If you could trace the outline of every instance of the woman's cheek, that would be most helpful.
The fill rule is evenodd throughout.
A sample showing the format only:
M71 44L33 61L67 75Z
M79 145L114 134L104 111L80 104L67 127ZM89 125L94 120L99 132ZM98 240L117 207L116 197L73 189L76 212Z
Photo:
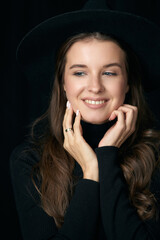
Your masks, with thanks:
M66 91L66 95L67 99L71 104L72 108L73 108L74 112L76 112L78 108L77 97L77 96L74 91L70 90L71 91ZM72 89L71 87L70 89Z
M126 93L126 84L122 81L118 84L113 86L111 90L112 94L116 97L120 99L124 100Z

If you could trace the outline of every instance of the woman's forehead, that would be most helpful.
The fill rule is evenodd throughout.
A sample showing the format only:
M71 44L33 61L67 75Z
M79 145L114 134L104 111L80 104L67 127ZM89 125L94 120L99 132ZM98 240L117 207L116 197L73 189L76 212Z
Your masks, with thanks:
M109 40L101 41L103 40L91 39L87 39L85 40L81 40L74 43L73 44L69 49L66 55L66 59L68 64L75 64L75 63L79 64L86 63L86 64L92 61L102 62L102 64L106 64L112 62L118 62L122 64L125 60L125 52L121 49L119 45L113 41Z

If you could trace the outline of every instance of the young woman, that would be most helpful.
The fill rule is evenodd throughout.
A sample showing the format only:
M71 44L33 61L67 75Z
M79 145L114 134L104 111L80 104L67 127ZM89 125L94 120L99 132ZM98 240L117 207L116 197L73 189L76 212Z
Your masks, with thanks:
M146 87L147 78L142 77L144 68L129 44L123 38L112 34L107 30L102 32L94 31L82 32L81 30L76 34L70 34L61 46L57 56L52 96L48 111L33 124L31 140L17 147L11 156L11 170L17 208L24 239L68 239L73 240L82 239L135 240L160 239L160 222L159 216L160 202L160 179L159 158L160 134L154 129L154 121L151 113L144 98L142 85ZM111 13L106 9L106 14ZM120 24L119 19L116 24Z

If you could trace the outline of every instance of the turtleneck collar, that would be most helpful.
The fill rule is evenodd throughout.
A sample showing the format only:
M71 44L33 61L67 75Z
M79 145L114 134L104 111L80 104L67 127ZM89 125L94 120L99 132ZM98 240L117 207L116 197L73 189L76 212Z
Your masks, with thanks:
M81 119L81 124L83 131L83 136L86 141L92 148L93 149L97 148L100 141L103 137L106 132L110 127L114 125L117 120L116 118L115 120L106 122L107 123L99 124L94 124L86 122L82 120Z

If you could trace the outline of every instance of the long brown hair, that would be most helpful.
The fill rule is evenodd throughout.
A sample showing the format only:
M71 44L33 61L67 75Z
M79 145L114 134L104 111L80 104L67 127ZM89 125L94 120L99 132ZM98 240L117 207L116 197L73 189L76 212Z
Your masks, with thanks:
M59 227L63 224L65 212L68 206L73 193L75 181L73 174L75 161L63 147L64 137L63 135L62 124L66 106L66 96L63 87L63 77L66 60L66 54L68 50L75 42L90 39L96 39L100 41L113 41L121 47L125 53L126 57L126 67L130 89L126 96L125 102L138 107L139 112L135 131L124 143L119 150L119 156L121 160L121 167L129 189L129 193L131 204L136 207L138 213L142 220L153 218L156 214L156 199L149 189L152 175L156 167L159 163L155 156L159 157L160 135L157 131L153 130L153 118L145 100L141 83L141 69L136 55L132 52L128 46L119 40L118 41L112 36L108 36L98 33L81 33L67 40L63 45L58 53L56 69L51 101L48 111L41 117L35 121L32 127L32 138L35 146L40 155L40 160L33 170L40 179L40 187L38 188L34 181L35 186L40 194L42 206L45 212L54 218L57 227ZM45 122L42 133L37 136L35 129L43 122Z

